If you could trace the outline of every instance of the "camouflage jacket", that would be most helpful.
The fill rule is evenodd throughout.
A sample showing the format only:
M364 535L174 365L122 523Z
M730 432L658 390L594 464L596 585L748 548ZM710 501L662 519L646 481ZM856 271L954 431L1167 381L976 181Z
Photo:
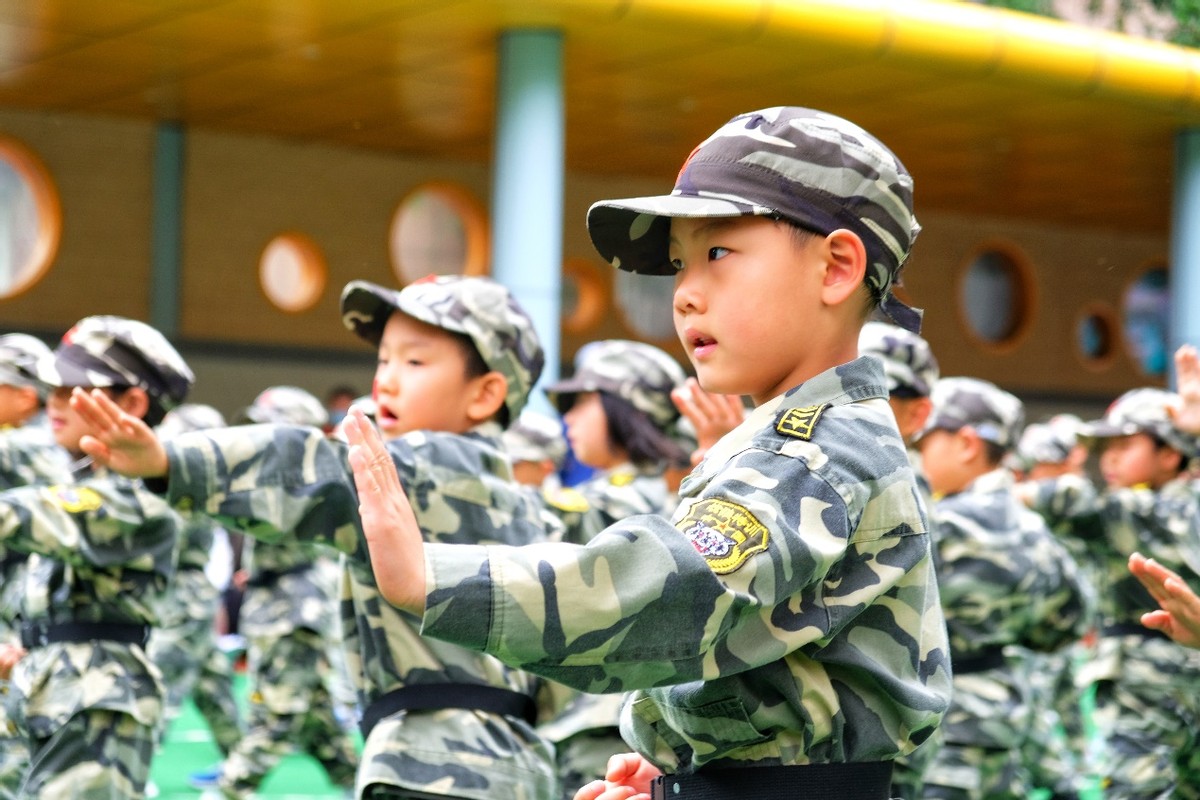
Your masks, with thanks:
M828 371L760 407L715 446L682 484L673 523L655 515L626 518L583 546L559 543L523 548L428 546L425 633L479 649L588 692L637 691L623 713L621 734L634 748L666 771L679 771L714 762L799 764L889 759L910 751L933 733L949 703L951 686L946 638L923 506L889 406L878 361L862 358Z
M241 613L240 630L261 649L266 649L266 643L290 634L299 629L312 630L328 640L335 632L336 597L328 593L326 583L318 573L315 560L314 546L292 542L274 543L251 539L247 541L247 551L244 557L249 567L249 581L245 591Z
M662 469L648 468L639 469L628 463L600 473L574 487L549 490L544 491L547 507L564 523L563 541L584 544L601 531L619 520L635 515L659 513L666 503L668 493Z
M1156 492L1148 487L1109 489L1100 493L1087 479L1071 475L1037 482L1032 507L1056 526L1061 526L1084 542L1098 573L1098 614L1101 626L1130 625L1140 627L1140 616L1158 605L1128 569L1128 558L1135 551L1152 558L1180 574L1191 586L1200 585L1200 507L1191 483L1182 478L1169 482Z
M419 619L388 605L378 591L358 517L356 492L347 459L348 445L311 428L277 425L255 425L178 435L167 444L170 463L168 498L173 504L200 509L228 527L265 541L324 542L343 552L344 573L339 601L348 668L364 708L391 690L419 684L480 683L534 696L539 681L497 659L419 635ZM382 782L432 794L482 798L531 796L529 782L553 777L553 754L530 727L519 721L477 712L450 709L431 713L399 715L377 725L365 745L359 782ZM417 431L387 443L424 534L429 541L522 544L544 541L546 534L540 517L544 512L530 495L517 489L507 457L499 448L499 427L492 422L463 435ZM498 754L496 758L476 758L469 770L461 765L463 749Z
M1044 520L1015 499L1011 473L999 468L980 476L964 490L936 502L935 560L954 664L954 700L943 724L944 740L953 744L1002 749L1018 747L1024 739L1023 728L1030 712L1027 688L1013 664L1005 658L1005 646L1016 645L1036 651L1051 651L1078 639L1084 629L1093 596L1073 559L1048 529Z
M0 544L29 554L21 612L24 622L108 622L156 625L157 613L175 569L180 522L178 515L139 482L104 471L83 468L69 485L16 488L0 493ZM143 724L155 724L161 712L162 692L157 669L149 663L141 646L104 641L51 644L33 649L13 673L13 688L24 696L25 723L35 736L48 736L82 708L102 708L128 713Z

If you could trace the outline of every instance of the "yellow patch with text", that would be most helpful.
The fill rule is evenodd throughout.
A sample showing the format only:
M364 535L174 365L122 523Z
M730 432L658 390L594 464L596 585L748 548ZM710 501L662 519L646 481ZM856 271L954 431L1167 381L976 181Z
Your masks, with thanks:
M619 471L611 474L609 478L609 482L611 486L621 487L629 485L635 480L637 474L627 471Z
M79 513L97 510L103 505L103 500L99 494L90 488L65 486L53 486L49 490L55 502L64 510L69 513Z
M590 508L590 504L583 494L573 488L559 488L554 490L543 492L544 499L552 507L568 513L584 513Z
M827 408L828 404L817 405L790 409L781 416L776 426L776 430L780 433L807 441L811 439L818 421L823 411Z
M691 507L687 515L676 524L716 574L725 574L737 570L753 555L765 550L768 544L768 530L746 507L721 499L702 500Z

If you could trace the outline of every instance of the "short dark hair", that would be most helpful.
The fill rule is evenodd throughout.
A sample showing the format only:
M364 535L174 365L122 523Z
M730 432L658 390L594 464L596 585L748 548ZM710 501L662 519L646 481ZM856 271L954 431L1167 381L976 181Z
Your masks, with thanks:
M651 421L650 417L626 400L602 389L598 394L607 419L609 441L611 445L624 451L632 463L638 466L644 466L668 463L687 463L690 455L676 442L669 437Z
M463 354L465 363L465 377L469 380L485 375L493 370L485 361L470 336L458 332L445 330L445 332L456 342ZM511 422L507 404L502 404L495 417L506 430Z

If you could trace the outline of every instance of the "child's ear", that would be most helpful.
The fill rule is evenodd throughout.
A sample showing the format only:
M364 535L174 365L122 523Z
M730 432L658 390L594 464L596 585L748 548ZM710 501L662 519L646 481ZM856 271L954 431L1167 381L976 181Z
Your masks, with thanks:
M140 419L144 418L149 410L150 401L146 391L138 387L131 387L120 394L115 401L120 408L127 413Z
M825 240L827 256L822 291L822 300L828 305L839 305L855 294L864 281L867 257L864 244L858 235L846 229L838 229L829 234Z
M501 372L491 371L472 380L467 409L468 416L474 424L479 424L495 416L503 406L507 395L507 380Z

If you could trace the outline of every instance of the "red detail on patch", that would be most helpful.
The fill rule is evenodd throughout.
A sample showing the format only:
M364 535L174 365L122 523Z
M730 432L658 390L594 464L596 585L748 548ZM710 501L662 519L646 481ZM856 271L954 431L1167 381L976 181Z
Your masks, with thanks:
M66 344L71 344L78 327L77 325L71 327L67 332L63 334L62 338L62 342Z
M697 145L689 154L683 163L677 175L675 183L677 184L693 158L703 145L703 142Z
M412 282L410 285L416 285L435 282L438 276L437 274L432 273Z

